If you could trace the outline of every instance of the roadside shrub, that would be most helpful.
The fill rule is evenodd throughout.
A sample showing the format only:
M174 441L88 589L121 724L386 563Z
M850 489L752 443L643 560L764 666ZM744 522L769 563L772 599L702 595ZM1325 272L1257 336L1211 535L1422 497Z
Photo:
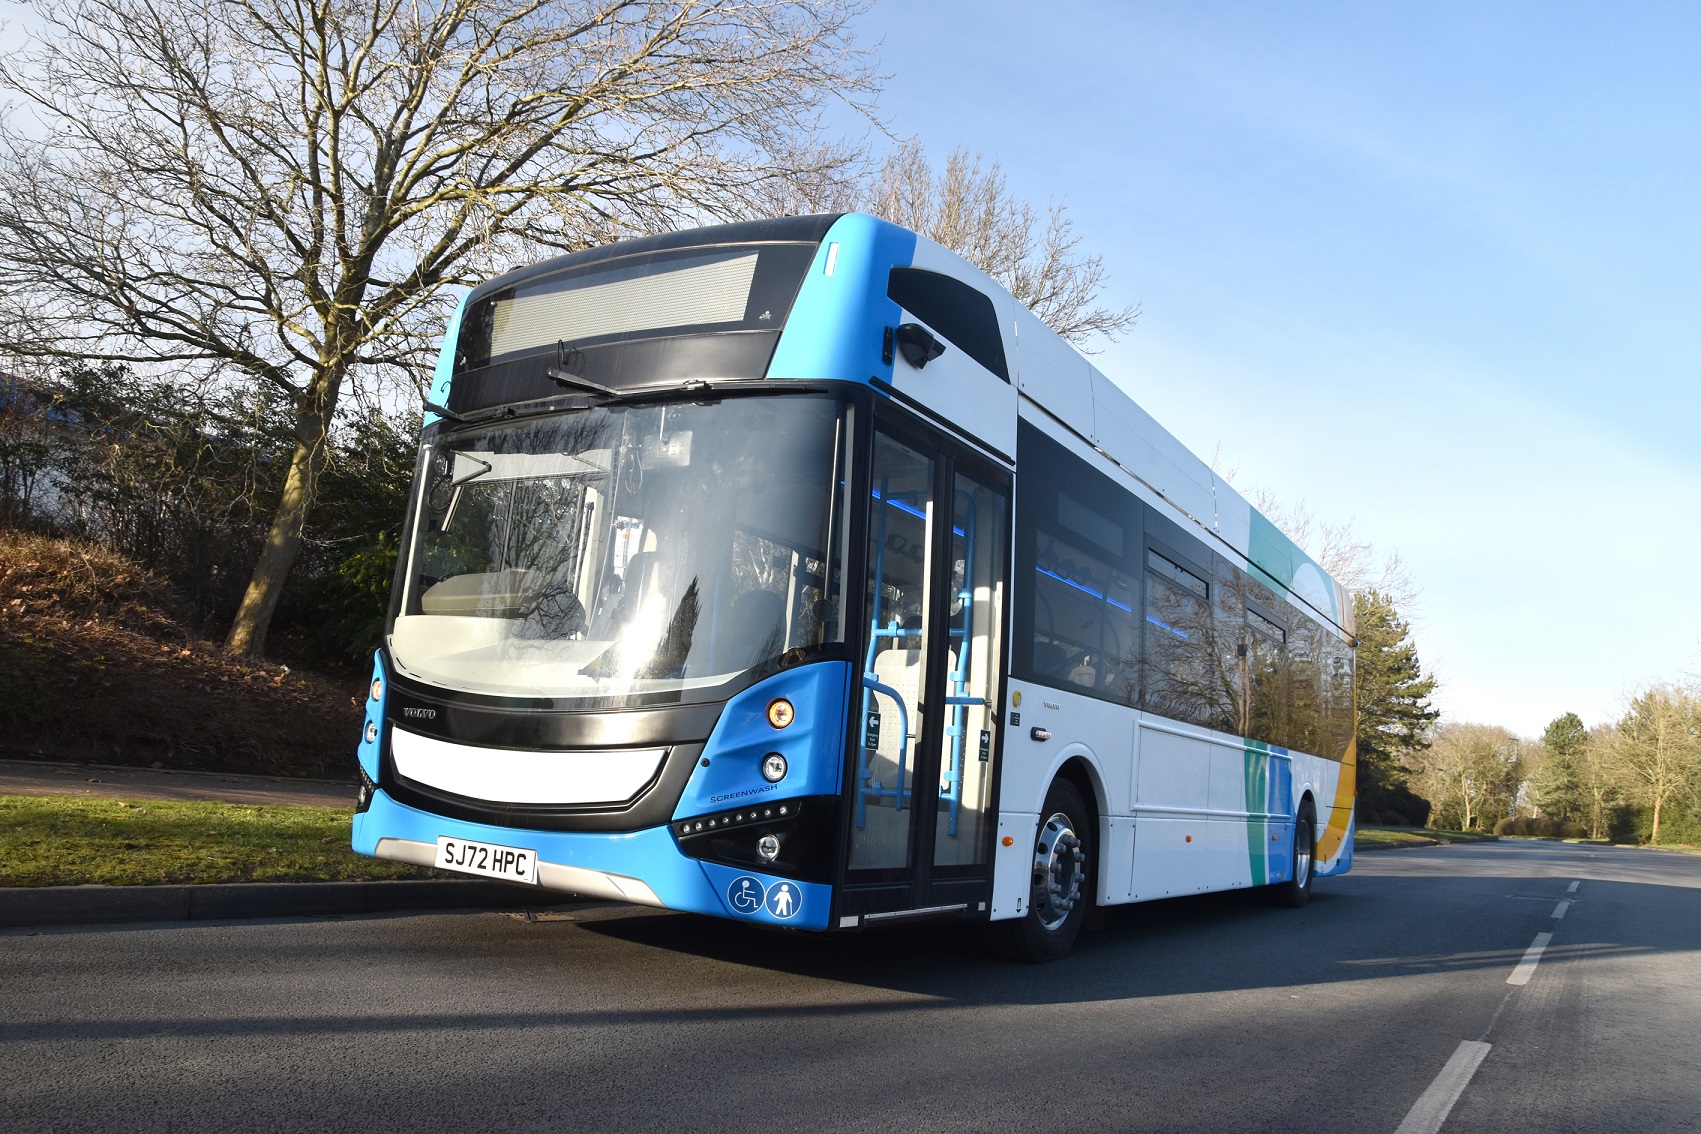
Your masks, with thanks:
M1384 785L1380 784L1362 785L1357 805L1360 822L1375 825L1398 827L1424 827L1431 815L1431 803L1419 796L1404 784Z
M347 778L363 717L358 680L345 682L282 665L229 656L174 617L186 607L165 581L134 561L96 544L0 530L0 752L8 758L35 757L209 770Z
M1497 821L1492 832L1498 836L1506 835L1547 838L1587 838L1588 830L1578 823L1547 817L1507 817Z
M293 407L275 390L238 390L134 373L124 366L69 367L50 379L0 386L0 527L63 536L123 557L168 583L180 602L172 617L195 635L223 639L264 541L294 440ZM272 625L273 638L290 660L344 662L370 654L385 615L398 535L416 450L417 418L352 404L335 421L311 516Z

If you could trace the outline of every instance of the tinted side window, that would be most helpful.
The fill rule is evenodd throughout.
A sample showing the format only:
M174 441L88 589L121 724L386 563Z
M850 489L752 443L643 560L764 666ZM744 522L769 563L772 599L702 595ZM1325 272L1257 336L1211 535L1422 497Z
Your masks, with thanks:
M1008 383L1009 377L996 310L989 297L963 282L943 274L912 268L893 268L889 277L889 297L975 361Z
M1236 723L1238 669L1232 646L1225 650L1213 612L1211 585L1196 567L1182 564L1164 549L1148 547L1145 558L1144 650L1142 672L1144 693L1143 708L1170 718L1230 732Z
M1017 493L1015 610L1012 665L1017 677L1124 704L1136 704L1141 602L1139 581L1140 515L1136 499L1026 422L1019 426L1018 445L1020 468Z

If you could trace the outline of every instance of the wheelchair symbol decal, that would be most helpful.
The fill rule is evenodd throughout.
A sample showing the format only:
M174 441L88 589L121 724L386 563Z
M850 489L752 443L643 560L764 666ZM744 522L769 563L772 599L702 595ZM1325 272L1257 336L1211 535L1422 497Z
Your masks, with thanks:
M754 914L762 909L767 899L767 895L764 885L757 879L748 875L736 877L729 885L727 892L728 904L734 912L747 915Z

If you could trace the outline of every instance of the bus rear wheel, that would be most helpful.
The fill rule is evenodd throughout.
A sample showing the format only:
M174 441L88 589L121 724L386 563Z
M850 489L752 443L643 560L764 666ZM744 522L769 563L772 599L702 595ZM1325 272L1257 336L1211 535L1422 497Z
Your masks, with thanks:
M1046 796L1035 843L1028 909L1024 917L994 924L1004 953L1016 959L1037 963L1059 959L1071 950L1093 903L1091 886L1094 844L1091 815L1078 789L1069 780L1054 781Z
M1308 901L1313 883L1315 863L1315 821L1313 813L1308 803L1301 811L1295 825L1291 864L1288 880L1268 886L1268 891L1275 904L1291 908L1303 907Z

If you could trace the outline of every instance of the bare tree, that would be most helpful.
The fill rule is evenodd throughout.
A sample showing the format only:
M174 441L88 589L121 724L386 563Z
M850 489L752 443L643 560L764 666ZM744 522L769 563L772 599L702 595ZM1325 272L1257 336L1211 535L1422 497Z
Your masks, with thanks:
M307 520L339 397L390 372L417 378L444 321L441 294L545 246L566 251L687 221L747 215L776 179L824 179L854 155L819 140L817 112L832 97L860 104L877 82L848 27L862 0L157 0L28 0L39 26L27 48L0 59L0 85L29 109L0 128L0 345L16 354L167 363L280 389L293 406L295 443L277 509L225 647L257 654Z
M1465 831L1485 824L1483 820L1511 814L1523 775L1523 754L1521 741L1503 727L1459 722L1438 727L1433 744L1421 757L1418 781L1424 795L1433 803L1432 825L1439 826L1454 818Z
M1633 697L1612 735L1610 750L1618 780L1632 800L1648 805L1652 813L1651 842L1658 842L1663 810L1673 802L1688 798L1701 789L1701 702L1690 690L1663 684L1649 687Z
M1619 777L1613 754L1616 742L1616 728L1608 723L1589 729L1586 742L1580 748L1577 763L1578 780L1587 804L1590 834L1592 838L1603 838L1607 834L1612 811L1620 799Z
M1108 275L1101 256L1083 254L1064 205L1053 201L1043 213L1012 193L1000 165L960 147L949 154L942 169L936 170L920 144L910 140L893 148L878 171L860 183L830 182L816 187L815 207L860 209L909 228L958 253L997 280L1059 334L1081 348L1100 335L1113 339L1133 326L1139 315L1138 305L1113 309L1096 304Z

